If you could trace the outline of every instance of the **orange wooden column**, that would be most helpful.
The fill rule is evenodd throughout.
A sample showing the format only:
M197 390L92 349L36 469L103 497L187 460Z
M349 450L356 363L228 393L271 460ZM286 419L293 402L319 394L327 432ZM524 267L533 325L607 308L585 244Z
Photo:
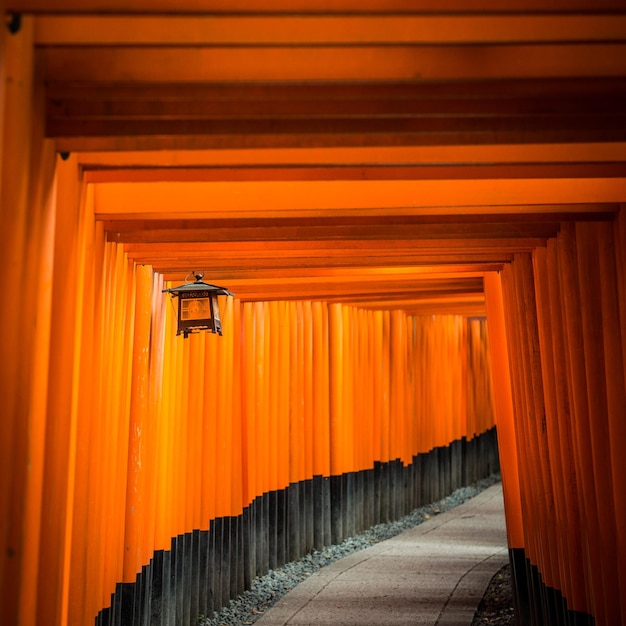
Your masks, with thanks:
M465 348L465 354L464 377L466 381L465 388L466 401L464 405L466 409L465 421L463 424L463 405L460 410L461 422L457 425L461 433L469 438L485 432L495 424L494 405L494 392L493 388L491 358L489 348L487 324L485 320L478 319L470 320L462 318L467 337L461 340Z
M283 374L288 382L287 389L282 392L287 394L288 403L289 443L288 447L289 463L289 483L297 483L303 479L304 457L304 419L302 401L303 383L302 379L304 354L302 354L299 340L301 332L301 311L298 302L289 302L287 308L287 316L288 324L286 341L289 347L288 369L284 370ZM280 454L286 454L284 449Z
M311 301L305 301L301 303L302 317L301 332L299 340L303 357L303 369L302 376L303 388L302 392L303 410L303 419L304 427L303 432L304 446L303 479L309 480L313 477L314 440L313 435L314 430L313 423L313 399L314 395L313 374L313 323Z
M382 410L379 418L381 423L380 432L380 462L386 462L392 460L391 436L391 429L390 422L393 418L391 414L391 361L390 359L391 315L389 311L382 311L381 346L381 362L380 370L381 382Z
M558 239L551 239L545 249L537 249L534 254L535 273L540 319L540 333L542 364L546 394L546 424L555 470L555 488L560 497L556 501L559 526L559 562L563 593L570 609L587 613L591 612L587 580L588 572L587 557L583 552L580 539L583 535L581 515L581 496L579 472L574 445L573 425L570 415L568 392L566 341L563 320L563 304L561 286L559 279L557 255Z
M613 460L612 467L615 485L621 484L619 476L624 476L625 456L618 451L618 442L626 440L626 433L624 433L624 420L619 420L619 401L623 401L624 388L626 387L626 227L626 204L622 204L619 212L613 224L613 234L614 242L613 251L616 287L615 294L617 298L618 314L615 318L615 303L608 303L604 306L611 311L610 321L606 328L605 342L618 342L618 334L621 339L621 364L623 374L621 392L619 386L618 373L614 371L611 385L616 390L611 393L610 427ZM616 500L616 513L618 540L617 560L623 565L626 559L624 552L626 548L626 519L624 515L624 493L618 486L619 493L615 494ZM620 591L622 620L626 618L626 576L620 567ZM601 256L601 263L604 268L609 261L604 250ZM611 367L617 369L615 363L620 361L617 353ZM611 351L617 351L617 346L612 346Z
M255 387L255 359L254 324L254 306L250 303L242 303L242 333L244 338L241 345L242 357L242 413L243 437L244 487L244 501L250 503L261 491L261 483L259 473L259 453L257 447L258 436L255 415L256 392Z
M216 427L214 449L217 445L216 458L216 471L214 478L217 483L216 499L217 503L216 515L220 517L233 515L233 440L234 432L232 424L232 373L234 354L234 344L227 334L226 341L218 341L219 337L212 335L205 339L217 344L217 362L208 365L213 367L217 366L217 390L216 401L210 410L215 412ZM225 312L227 316L232 316L232 312Z
M198 469L202 464L202 434L205 415L210 415L208 408L203 405L205 399L203 385L205 378L204 366L205 362L205 349L206 343L209 338L208 333L191 334L187 341L189 362L185 384L186 388L187 408L185 416L187 422L186 455L186 480L182 489L184 495L187 514L185 529L200 529L204 524L200 513L201 505L201 476Z
M314 476L329 476L331 461L330 457L329 386L329 349L327 304L318 301L312 303L313 342L312 377L313 387L313 464L312 471Z
M97 362L98 346L98 335L95 321L98 308L97 294L101 291L96 285L94 279L96 265L101 268L104 251L103 245L93 246L94 229L86 226L93 221L93 195L87 187L80 213L85 221L85 231L92 236L85 241L91 250L89 254L85 254L85 269L83 279L83 289L75 305L80 308L80 336L75 339L80 341L80 354L75 351L72 356L73 372L72 380L75 397L76 428L75 441L84 444L75 446L74 486L74 505L72 509L72 517L70 541L72 547L68 568L69 572L68 581L69 589L73 588L76 579L82 580L84 585L88 578L88 550L83 538L89 535L90 520L89 516L93 484L88 468L92 456L90 447L94 437L94 419L85 419L81 416L93 416L94 406L98 405L97 382L93 372ZM85 623L93 616L87 613L88 601L85 594L76 594L69 592L68 597L68 624ZM59 173L62 178L66 170L65 165L59 162ZM59 181L59 190L67 187ZM95 232L95 239L103 233ZM71 158L66 164L72 166ZM75 385L80 379L80 386Z
M289 431L288 422L289 410L288 401L289 397L284 393L285 373L289 371L289 349L288 336L284 336L283 329L286 319L280 315L286 304L278 301L272 301L267 304L269 328L265 349L267 356L268 380L267 378L268 392L265 396L267 404L267 416L269 427L268 450L269 471L270 475L269 490L275 490L289 483L288 468L289 459L284 463L284 457L289 449Z
M270 319L267 313L267 303L256 302L254 306L255 312L255 325L253 339L255 346L255 359L256 363L255 378L255 419L257 426L257 449L259 461L258 467L260 480L259 491L258 495L268 492L272 488L271 463L269 456L271 426L268 413L269 383L268 371L269 367L269 337Z
M598 529L603 557L602 564L604 572L604 610L606 614L606 624L622 623L626 616L622 616L619 589L622 566L619 556L626 558L626 545L618 533L626 528L626 503L621 485L626 475L623 446L625 440L624 411L626 407L618 303L615 248L612 224L591 222L576 224L576 243L578 266L578 279L581 297L582 339L584 348L588 403L590 411L591 443L600 525ZM621 552L616 559L616 550Z
M91 383L91 368L83 369L80 356L85 329L89 333L93 301L87 281L90 277L89 266L92 261L88 253L93 235L93 212L87 201L81 203L77 161L73 157L67 161L58 160L57 169L54 268L54 291L51 315L51 339L50 362L45 364L50 376L48 395L45 462L45 485L42 504L42 519L47 520L41 540L39 577L42 590L38 598L38 620L64 624L68 620L73 523L75 511L85 507L74 498L76 477L77 429L80 412L79 393L81 381L88 387Z
M622 203L618 214L613 223L615 246L615 251L617 278L617 293L619 305L622 352L624 358L626 354L626 254L626 203ZM626 386L626 367L624 373L624 383Z
M230 409L233 443L232 468L233 485L231 510L233 515L240 515L246 503L244 499L243 458L243 436L241 399L242 395L241 378L241 369L240 330L241 324L240 303L237 299L225 296L221 298L220 311L224 311L223 317L224 323L223 337L228 341L229 358L231 362L231 374L228 386L231 403ZM207 528L207 520L203 520L202 528ZM219 340L217 336L213 336L213 340Z
M614 555L618 572L620 607L619 619L626 621L626 575L622 566L626 559L626 542L623 537L626 530L626 493L620 487L626 473L626 455L624 455L622 442L626 441L626 423L624 416L626 412L625 355L623 349L626 328L620 323L625 314L619 310L619 280L624 278L624 267L618 268L619 256L612 225L608 223L599 223L594 225L594 237L595 251L599 261L600 285L600 298L602 318L602 346L604 354L604 378L607 409L609 442L611 458L612 489L616 534ZM615 606L616 615L612 619L619 617ZM599 282L594 282L595 289Z
M171 541L171 531L173 524L174 508L171 503L173 487L171 482L173 452L171 444L173 437L176 397L172 383L175 359L171 355L170 348L175 340L175 323L170 296L163 297L162 290L168 287L160 275L156 275L154 280L153 295L155 299L152 334L153 338L151 360L152 367L151 378L153 385L151 392L151 405L153 409L153 426L156 430L155 435L156 440L155 455L158 460L152 479L157 487L154 497L154 550L169 549ZM205 519L208 504L203 492L200 502L201 515ZM208 376L203 382L203 393L211 382ZM204 430L201 436L202 445L206 448ZM204 469L201 474L203 481L206 473ZM206 459L211 460L213 455L206 455Z
M149 410L149 365L152 293L152 268L148 266L136 266L136 279L132 357L132 376L130 394L130 412L128 454L124 548L124 569L123 578L125 582L134 582L137 573L148 559L153 537L147 537L145 531L151 514L146 501L148 492L150 465L150 445L149 440L151 428Z
M71 586L81 579L85 592L73 608L72 618L85 622L92 620L105 601L103 556L107 550L105 539L105 503L102 474L111 470L107 465L108 459L101 463L97 455L88 453L77 455L76 475L79 479L76 484L76 498L83 500L86 511L79 515L75 510L74 521ZM102 449L108 450L104 433L104 425L109 414L108 409L111 391L108 384L112 373L113 365L110 358L116 341L106 341L105 329L108 319L113 326L117 321L111 311L113 273L111 269L115 256L115 244L102 244L94 256L93 274L95 278L93 292L94 304L92 365L84 370L91 378L91 385L85 385L85 390L90 393L90 407L85 406L86 399L81 393L81 408L88 409L80 417L91 414L89 420L79 419L77 436L86 437L90 447L99 441ZM91 537L91 541L85 542L84 537ZM127 450L123 447L123 453L127 455ZM94 195L87 193L91 200Z
M553 568L554 581L553 586L560 589L566 598L574 598L573 583L570 576L568 536L572 516L566 507L565 488L565 480L571 480L571 476L565 477L563 465L566 461L561 455L561 438L557 408L556 385L552 339L557 331L553 327L553 319L550 304L550 288L548 280L547 248L538 248L533 253L533 260L541 366L545 407L545 422L541 429L546 441L546 450L549 455L551 468L550 476L552 489L554 494L552 516L552 524L557 530L552 547L556 548L554 556L556 561ZM578 581L580 590L582 580Z
M582 340L581 309L581 297L578 283L575 232L571 225L563 225L558 237L557 259L563 306L563 319L565 335L565 352L568 381L568 398L571 415L574 453L576 458L577 475L579 479L579 495L583 529L581 538L583 555L585 559L588 590L593 615L599 624L605 623L603 591L604 587L599 528L599 515L592 450L589 444L591 436L591 428L585 376L585 354Z
M382 429L383 415L383 409L385 402L385 397L383 389L383 382L385 371L383 356L383 313L375 310L372 314L372 369L373 383L372 406L372 456L373 460L382 460L383 453L382 449L383 427Z
M160 273L153 276L153 310L151 334L150 379L151 383L150 394L150 402L154 435L154 455L156 460L152 474L151 482L154 522L153 526L154 550L168 549L170 542L169 532L171 528L173 511L170 505L171 490L169 478L171 471L171 460L170 443L172 439L171 410L173 403L173 394L169 381L171 377L171 358L166 358L171 337L175 334L173 319L173 307L170 296L165 297L162 291L168 287Z
M504 326L507 332L507 344L511 377L511 386L515 420L515 435L517 443L522 514L524 519L524 547L529 558L536 562L539 551L537 530L542 513L534 514L535 510L540 511L533 492L533 485L541 484L537 470L538 462L533 456L536 450L529 445L529 429L527 416L531 410L527 398L522 355L523 344L521 336L518 330L525 321L521 320L517 303L515 275L510 265L504 268L501 274L505 321Z
M329 363L330 393L330 467L331 475L339 475L347 470L343 453L344 442L343 423L343 413L345 388L344 373L344 343L343 336L344 330L342 304L330 304L329 309L329 339L330 359Z
M60 465L58 475L45 477L44 454L47 407L53 262L54 222L56 211L54 195L54 145L43 139L42 85L35 73L33 50L33 21L24 16L20 32L13 35L3 33L0 42L0 217L2 224L2 241L0 245L0 260L5 273L3 288L15 297L0 309L0 390L3 400L3 417L0 422L0 508L3 512L0 528L2 551L0 558L0 621L8 623L37 624L38 579L41 571L40 552L41 541L54 540L56 530L66 537L65 521L67 510L65 504L54 520L50 535L40 539L40 533L47 531L42 522L42 496L46 480L66 494L67 476ZM54 588L43 592L42 601L52 610L51 623L60 623L64 608L60 595L63 585L65 551L63 557L42 565L52 577L51 584ZM22 297L25 283L36 297Z
M545 407L538 324L538 308L535 290L532 258L528 255L517 255L512 263L517 301L517 309L522 341L520 354L522 361L523 380L521 381L526 398L527 414L527 452L534 465L536 478L542 486L541 491L533 494L536 507L535 520L539 522L536 535L539 551L535 556L535 561L543 575L545 584L559 589L557 554L557 539L554 518L555 506L554 501L557 496L554 492L552 458L545 426Z
M376 427L379 417L376 407L380 393L376 386L380 384L378 378L379 364L376 359L376 348L378 341L375 311L362 309L358 311L359 323L356 348L356 363L358 373L355 382L354 392L359 404L356 416L355 430L360 434L361 443L358 451L357 470L371 469L374 465L374 461L378 460L377 452L379 444L375 437Z
M515 427L515 420L511 386L511 376L510 372L501 278L500 274L489 272L484 277L487 311L487 324L491 356L496 425L497 424L499 453L503 487L508 543L510 548L524 548L524 532L519 479L518 448Z
M402 457L402 444L404 437L404 413L405 353L403 322L405 318L402 311L392 311L390 323L390 430L389 437L390 441L391 459L396 459Z
M128 482L130 398L132 386L131 378L132 330L135 321L132 306L135 286L129 262L121 245L111 245L108 269L107 292L107 310L101 319L101 341L105 349L105 360L100 363L95 375L104 377L100 390L103 400L102 412L99 417L99 429L97 441L101 442L101 449L107 458L98 458L96 474L98 482L96 488L100 494L99 507L100 520L94 520L102 536L98 575L101 598L99 608L105 607L110 600L110 595L124 575L124 542L127 480Z

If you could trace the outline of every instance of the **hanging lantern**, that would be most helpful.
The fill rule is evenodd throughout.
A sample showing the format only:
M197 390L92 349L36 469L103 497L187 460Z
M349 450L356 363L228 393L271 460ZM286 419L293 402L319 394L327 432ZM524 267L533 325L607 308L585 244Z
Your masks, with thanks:
M186 339L189 334L201 331L208 331L222 335L222 331L218 303L218 295L234 296L229 291L222 287L202 282L203 274L193 272L189 275L195 276L195 282L189 282L183 285L163 290L163 292L171 293L173 297L178 298L178 318L177 335L183 334Z

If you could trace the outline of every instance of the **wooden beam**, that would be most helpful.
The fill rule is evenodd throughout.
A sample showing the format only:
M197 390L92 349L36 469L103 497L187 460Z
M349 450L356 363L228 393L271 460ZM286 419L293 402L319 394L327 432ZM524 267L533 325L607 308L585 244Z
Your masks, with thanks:
M436 15L394 14L390 11L384 15L369 14L297 15L290 14L185 16L177 15L157 16L121 15L42 15L35 21L35 42L40 46L79 45L89 46L116 45L177 45L186 46L209 45L283 45L362 44L477 43L618 41L624 39L626 31L626 15L518 15Z
M96 185L94 194L97 218L105 220L118 219L122 216L126 219L200 219L265 217L311 217L420 215L460 215L468 213L483 213L486 206L498 206L502 212L515 212L515 207L535 204L618 203L626 197L626 178L597 178L465 180L461 181L435 180L317 181L217 182L193 182L110 183Z
M42 50L42 63L46 80L167 82L180 83L192 81L381 81L475 80L521 78L554 78L579 76L618 77L626 74L626 43L566 44L555 46L549 44L431 45L355 46L347 49L341 46L289 47L159 47L56 46Z
M183 280L193 268L202 270L225 279L253 273L273 276L280 275L284 271L289 271L298 275L311 274L326 274L330 271L339 269L352 270L359 268L366 269L383 267L390 272L398 268L410 267L416 270L432 267L434 263L438 263L442 274L453 273L454 269L449 269L462 264L468 267L466 272L497 271L516 253L532 250L537 241L525 241L513 246L509 241L497 248L475 248L469 253L459 248L455 249L445 248L420 254L395 256L391 255L373 254L368 250L337 256L324 256L319 253L308 256L300 255L277 255L274 259L266 257L254 259L236 256L214 260L210 255L200 254L174 258L158 256L158 253L130 254L134 261L140 264L150 264L160 273L176 276L178 280Z
M350 149L386 149L391 148L424 149L454 147L482 148L504 145L542 144L547 146L556 144L565 145L572 143L580 145L585 142L596 144L616 142L622 146L626 139L621 129L597 128L551 128L535 129L528 127L524 129L492 129L481 132L430 132L426 133L370 132L342 132L310 134L287 133L251 134L138 135L126 136L115 135L97 136L89 134L54 135L57 150L62 153L113 151L117 153L143 151L257 151L268 150L290 151Z
M386 224L384 219L363 226L358 223L343 225L317 225L288 227L274 227L270 225L256 228L239 227L202 229L195 232L194 241L202 242L258 241L265 242L296 242L296 246L303 241L329 241L335 243L339 242L383 240L405 245L412 244L416 241L427 244L439 241L471 239L473 240L529 237L538 238L553 236L558 230L558 223L550 222L513 221L507 222L504 216L499 222L425 224L397 223ZM186 240L183 233L195 230L191 223L187 229L181 229L180 241ZM123 239L117 233L112 236L118 242ZM159 235L158 240L164 241Z
M505 5L499 0L317 0L314 4L307 0L207 0L113 0L4 0L8 12L55 14L73 13L120 14L177 14L262 13L350 13L384 13L391 12L414 13L475 13L492 12L499 13L542 12L551 13L623 11L624 7L622 0L508 0Z
M115 182L217 182L221 181L240 182L296 181L373 180L461 180L510 179L520 178L529 179L578 178L626 178L626 162L620 163L532 163L433 165L369 165L353 166L349 165L256 166L186 168L165 168L127 169L123 171L99 170L90 172L86 177L87 181L96 183Z
M343 238L347 240L365 237L372 239L397 238L471 236L485 235L500 236L513 233L540 236L556 232L559 222L592 220L599 221L612 220L620 209L616 203L590 203L571 205L531 205L475 208L459 214L449 213L437 213L417 215L362 216L291 218L236 218L197 220L157 219L126 219L122 216L102 221L110 241L133 243L151 243L184 242L188 244L224 241L276 241ZM184 250L184 246L175 250Z
M174 176L178 169L210 167L297 165L304 166L391 164L397 165L438 164L471 164L475 165L501 163L573 163L618 162L626 159L626 143L612 142L608 143L593 143L489 145L455 146L391 146L344 148L325 148L253 150L188 150L109 152L83 152L76 155L87 182L116 182L134 177L141 182L143 173L153 168L168 171Z

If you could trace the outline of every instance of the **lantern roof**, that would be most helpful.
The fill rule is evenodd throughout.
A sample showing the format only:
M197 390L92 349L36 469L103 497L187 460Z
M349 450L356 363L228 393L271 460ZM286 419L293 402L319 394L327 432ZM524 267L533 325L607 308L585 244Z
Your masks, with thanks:
M202 274L195 274L196 280L182 285L162 290L162 292L172 293L172 294L177 295L181 293L186 293L198 291L210 291L214 292L218 295L234 296L234 294L228 291L226 288L208 283L202 282Z

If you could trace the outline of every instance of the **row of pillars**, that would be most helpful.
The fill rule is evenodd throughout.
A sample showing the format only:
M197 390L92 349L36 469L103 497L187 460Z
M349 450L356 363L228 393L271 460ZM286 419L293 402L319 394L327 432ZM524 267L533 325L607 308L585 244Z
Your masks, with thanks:
M193 624L202 615L209 616L249 589L255 579L311 552L341 541L377 524L398 519L420 506L439 500L459 488L497 472L499 467L496 430L492 429L468 441L463 439L416 456L408 467L400 462L376 463L373 469L329 477L318 476L257 497L238 515L213 519L208 530L195 530L173 538L169 550L157 550L132 583L118 583L109 607L100 612L96 622L97 626L140 626L144 624L168 626Z
M94 219L94 188L83 181L75 155L63 160L43 136L42 117L26 28L17 48L2 60L14 79L5 95L5 112L12 122L4 131L2 177L3 236L0 261L6 272L5 289L20 296L15 305L0 308L0 395L3 399L3 418L0 422L0 509L9 513L0 517L0 582L2 622L27 626L89 624L110 602L117 585L130 585L158 551L170 550L172 538L207 529L213 520L239 516L256 498L320 476L328 478L372 469L376 463L412 464L414 456L487 431L494 422L484 321L449 317L410 318L399 312L362 311L336 303L244 303L229 298L223 309L224 336L176 337L171 306L161 291L166 285L150 267L134 265L121 245L105 241L102 223Z
M626 577L622 566L626 561L626 496L622 486L625 476L626 406L624 356L626 352L626 211L623 206L613 221L563 224L558 235L530 254L519 254L501 273L486 278L489 318L507 520L521 623L536 625L587 624L594 621L597 626L608 626L626 622ZM510 369L510 378L501 375Z

